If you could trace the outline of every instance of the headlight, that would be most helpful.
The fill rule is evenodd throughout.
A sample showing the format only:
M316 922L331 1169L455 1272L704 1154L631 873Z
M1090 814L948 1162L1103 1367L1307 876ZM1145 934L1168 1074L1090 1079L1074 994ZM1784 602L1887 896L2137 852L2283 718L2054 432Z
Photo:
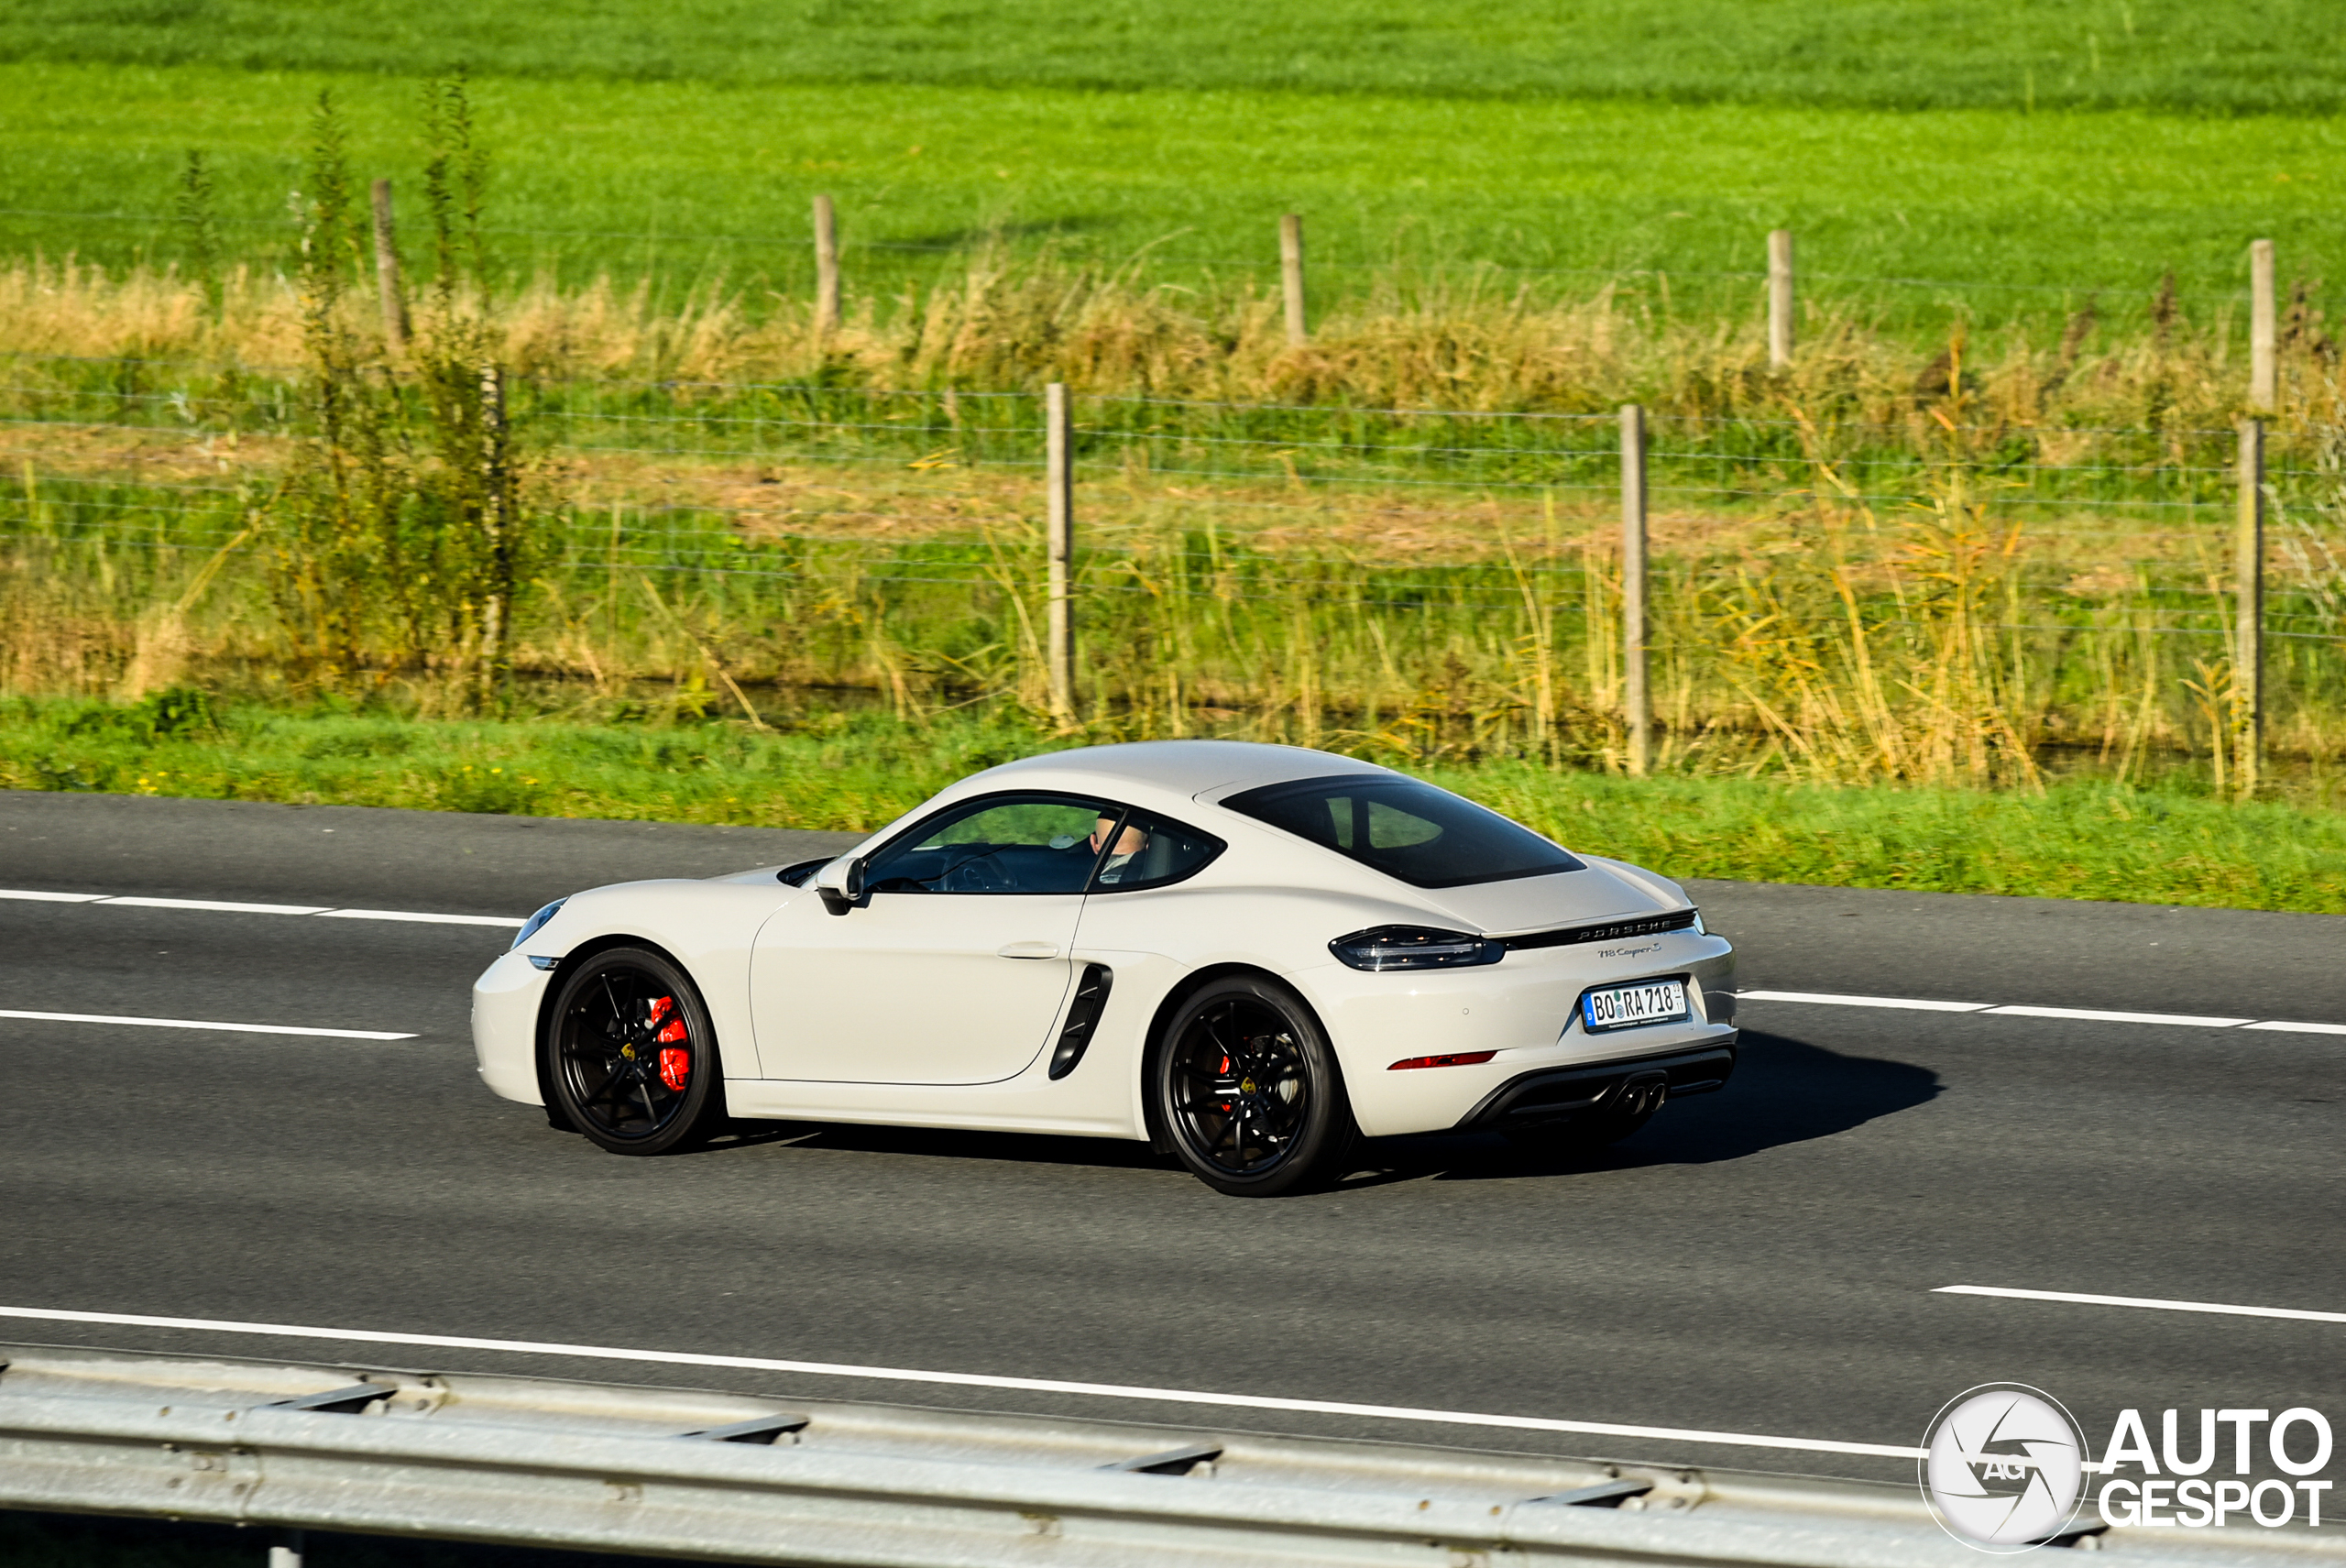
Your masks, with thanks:
M1505 956L1505 945L1479 936L1441 929L1408 927L1385 927L1359 932L1334 939L1328 946L1337 959L1354 969L1373 971L1471 966L1496 963Z
M1694 936L1703 936L1707 934L1706 928L1698 910L1694 913L1692 924L1690 929Z
M540 909L526 921L513 939L508 951L518 948L549 922L564 906L567 898L555 900Z

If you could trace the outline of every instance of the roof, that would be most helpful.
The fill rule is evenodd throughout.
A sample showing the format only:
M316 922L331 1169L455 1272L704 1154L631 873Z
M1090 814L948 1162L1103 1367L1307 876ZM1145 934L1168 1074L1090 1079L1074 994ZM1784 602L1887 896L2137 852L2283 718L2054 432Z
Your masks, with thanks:
M1078 748L1025 758L976 775L992 784L1025 783L1017 774L1083 774L1092 779L1125 781L1189 797L1221 786L1256 785L1355 773L1383 774L1391 771L1354 758L1304 748L1226 740L1178 740L1124 743Z

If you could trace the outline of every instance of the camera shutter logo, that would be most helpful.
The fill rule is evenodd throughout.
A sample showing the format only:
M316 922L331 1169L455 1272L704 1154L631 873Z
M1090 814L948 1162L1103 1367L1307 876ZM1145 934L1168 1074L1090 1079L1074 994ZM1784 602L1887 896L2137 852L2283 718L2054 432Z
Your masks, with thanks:
M1994 1384L1968 1389L1944 1407L1931 1425L1921 1466L1923 1490L1941 1525L1967 1544L1990 1552L2019 1552L2042 1544L2070 1521L2081 1498L2087 1450L2082 1431L2065 1408L2043 1391L2017 1384Z

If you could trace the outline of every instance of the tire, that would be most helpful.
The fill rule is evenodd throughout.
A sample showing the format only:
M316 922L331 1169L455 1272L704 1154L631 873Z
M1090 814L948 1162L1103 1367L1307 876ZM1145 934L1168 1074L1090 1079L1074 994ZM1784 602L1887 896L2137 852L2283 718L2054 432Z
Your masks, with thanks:
M1209 984L1186 1000L1167 1024L1164 1047L1154 1058L1150 1088L1156 1109L1178 1158L1200 1179L1226 1196L1269 1197L1301 1191L1335 1178L1357 1135L1335 1057L1315 1017L1292 992L1266 980L1234 976Z
M686 973L661 954L640 948L614 948L596 953L564 974L541 1046L550 1094L549 1110L606 1151L654 1156L694 1146L720 1129L725 1121L721 1063L707 1009Z

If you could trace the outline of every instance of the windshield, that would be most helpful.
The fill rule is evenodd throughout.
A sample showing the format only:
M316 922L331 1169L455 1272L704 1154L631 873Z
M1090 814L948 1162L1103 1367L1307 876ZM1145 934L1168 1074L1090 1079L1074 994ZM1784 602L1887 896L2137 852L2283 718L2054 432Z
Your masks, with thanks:
M1417 781L1398 777L1348 775L1266 786L1232 796L1221 803L1228 808L1301 837L1418 887L1440 888L1578 871L1584 862L1526 828L1459 795Z

